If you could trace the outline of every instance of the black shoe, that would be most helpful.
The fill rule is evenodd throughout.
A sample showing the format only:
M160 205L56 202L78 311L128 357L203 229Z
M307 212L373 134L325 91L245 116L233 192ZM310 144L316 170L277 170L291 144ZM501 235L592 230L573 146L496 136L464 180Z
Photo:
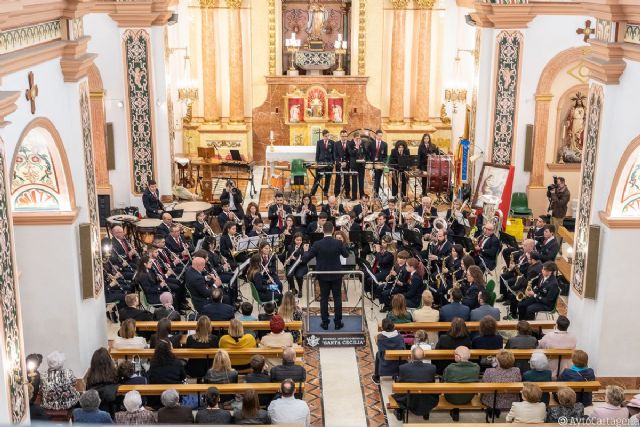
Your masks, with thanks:
M301 290L300 289L297 293L297 297L300 299L302 299L303 295L303 291Z
M328 330L329 322L322 322L321 325L320 325L323 330Z
M454 422L458 422L460 417L459 416L459 409L455 408L455 409L450 410L450 415L452 419Z
M505 297L503 296L501 296L494 301L496 302L505 302Z
M344 323L340 321L341 322L335 322L335 330L338 330L343 328L344 327Z
M485 412L485 421L486 423L490 423L491 413L491 409L486 409Z
M404 417L404 411L401 409L395 409L394 412L394 414L397 420L399 421L403 421Z
M514 320L514 318L509 314L505 316L501 319L506 320Z
M423 415L423 420L429 420L430 415L429 413L425 413L427 414Z
M380 385L380 378L378 376L374 375L372 375L371 379L374 384L379 385Z

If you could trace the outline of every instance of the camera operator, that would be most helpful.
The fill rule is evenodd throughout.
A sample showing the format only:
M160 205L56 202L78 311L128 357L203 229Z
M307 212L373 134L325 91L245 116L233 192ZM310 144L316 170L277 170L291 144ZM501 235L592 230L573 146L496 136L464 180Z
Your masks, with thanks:
M549 200L549 210L551 213L551 222L558 231L563 224L563 220L567 212L567 208L570 198L570 193L563 177L559 177L553 176L554 183L548 186L547 196Z

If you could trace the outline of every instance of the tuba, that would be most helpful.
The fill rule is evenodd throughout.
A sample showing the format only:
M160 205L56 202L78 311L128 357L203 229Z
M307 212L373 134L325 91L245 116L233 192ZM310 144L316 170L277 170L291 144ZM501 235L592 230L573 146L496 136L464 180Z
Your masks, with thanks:
M442 230L446 235L447 227L448 223L447 222L444 218L438 217L434 219L433 224L433 228L431 234L431 239L434 240L437 238L437 233Z

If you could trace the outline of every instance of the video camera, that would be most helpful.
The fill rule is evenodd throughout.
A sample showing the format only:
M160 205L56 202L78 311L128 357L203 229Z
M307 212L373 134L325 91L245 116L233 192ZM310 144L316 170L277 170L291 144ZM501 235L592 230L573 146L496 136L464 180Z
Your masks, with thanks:
M556 189L557 188L558 180L558 176L553 176L553 184L547 186L548 191L552 191Z

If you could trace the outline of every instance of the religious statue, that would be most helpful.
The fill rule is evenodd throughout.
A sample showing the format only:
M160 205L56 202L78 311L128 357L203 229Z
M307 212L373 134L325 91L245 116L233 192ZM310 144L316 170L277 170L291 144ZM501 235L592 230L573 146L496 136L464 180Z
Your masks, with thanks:
M308 14L308 18L306 30L309 36L309 40L321 40L321 36L324 29L325 23L328 18L328 13L320 3L319 0L311 0L309 5Z
M298 104L293 104L290 109L289 114L289 122L294 123L298 123L300 120L300 105Z
M333 118L333 122L337 123L341 123L343 121L342 116L342 107L338 104L333 104L332 110Z
M315 93L313 98L310 103L310 116L313 117L319 118L323 117L324 114L323 109L323 105L318 95L318 93Z
M565 163L581 163L586 117L586 109L583 101L587 98L578 91L575 96L571 98L573 104L567 113L563 123L561 139L562 145L559 154L560 159Z

